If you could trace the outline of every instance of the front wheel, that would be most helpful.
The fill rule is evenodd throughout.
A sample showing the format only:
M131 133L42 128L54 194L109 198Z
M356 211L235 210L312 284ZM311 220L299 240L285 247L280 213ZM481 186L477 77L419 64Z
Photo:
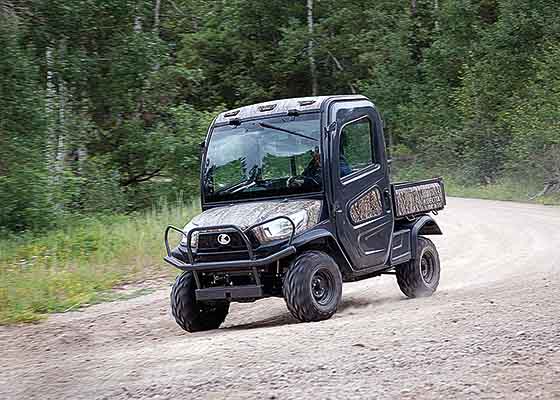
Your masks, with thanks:
M196 285L192 272L184 272L176 279L171 292L171 311L178 325L185 330L189 332L193 332L216 329L224 322L229 310L229 302L225 301L205 302L197 302L195 293Z
M436 290L439 284L440 276L440 263L438 251L432 241L424 237L418 237L417 251L414 259L396 268L396 275L398 284L402 292L409 298L424 297L431 296Z
M283 286L283 293L288 309L294 317L303 322L318 321L328 319L335 313L342 294L342 278L337 264L330 256L323 252L317 251L307 251L298 256L292 263L284 279Z

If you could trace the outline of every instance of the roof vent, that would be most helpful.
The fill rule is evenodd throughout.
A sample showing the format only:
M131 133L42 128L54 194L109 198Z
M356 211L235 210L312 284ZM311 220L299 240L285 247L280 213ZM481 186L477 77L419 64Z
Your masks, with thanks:
M303 100L298 102L298 104L301 106L308 106L313 104L317 101L313 100Z
M258 110L261 112L271 111L276 108L276 104L268 104L270 105L265 105L258 107Z
M239 115L240 110L231 110L233 111L229 111L224 114L224 117L232 117L237 115L238 113Z

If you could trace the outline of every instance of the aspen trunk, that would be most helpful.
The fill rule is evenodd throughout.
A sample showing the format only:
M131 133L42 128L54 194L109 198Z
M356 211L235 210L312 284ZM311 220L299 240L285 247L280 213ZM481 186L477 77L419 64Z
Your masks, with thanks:
M313 37L314 31L313 8L313 0L307 0L307 17L309 38L308 45L308 50L309 64L312 82L312 95L315 96L318 94L318 86L316 65L314 55L313 48L314 44Z
M65 136L66 126L66 84L63 78L58 73L58 111L57 130L58 136L56 156L57 173L61 173L64 171L66 154L66 140ZM62 40L59 45L58 57L62 59L65 55L65 44Z
M160 15L161 4L161 0L155 0L154 13L154 22L153 31L155 35L159 38ZM156 62L153 68L155 71L159 70L160 66L159 62Z
M155 0L154 13L154 25L153 29L155 34L159 35L160 15L161 4L161 0Z
M439 0L434 0L434 12L435 30L438 31L439 29L439 20L438 22L439 14Z
M141 2L139 2L138 1L136 10L137 14L134 18L134 22L133 29L135 33L141 33L143 29L143 23L141 15Z
M54 52L52 46L47 46L45 51L46 67L46 114L48 117L48 139L47 162L49 171L52 179L56 180L58 169L57 157L58 155L58 136L56 120L57 110L56 104L57 96L55 81L55 75L53 70L54 66Z

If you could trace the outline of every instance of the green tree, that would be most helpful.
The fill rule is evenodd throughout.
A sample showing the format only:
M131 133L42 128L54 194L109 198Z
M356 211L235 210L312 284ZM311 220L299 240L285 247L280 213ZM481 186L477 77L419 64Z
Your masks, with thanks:
M32 49L25 46L18 17L14 14L0 14L0 46L2 53L0 60L0 215L0 227L18 231L27 228L43 228L49 226L56 210L50 202L47 169L47 158L45 153L47 120L44 111L44 92L38 84L38 70L32 61L30 54Z

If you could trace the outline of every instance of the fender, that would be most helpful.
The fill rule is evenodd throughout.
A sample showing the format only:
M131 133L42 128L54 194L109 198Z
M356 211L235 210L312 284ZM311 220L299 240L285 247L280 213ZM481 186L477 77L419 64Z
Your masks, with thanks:
M410 224L411 234L411 249L412 259L416 256L418 236L423 235L441 235L443 234L439 226L436 222L431 216L427 215L423 215L422 217Z
M329 238L335 238L334 234L331 232L328 225L323 223L322 226L316 226L308 230L301 233L294 238L292 244L297 248L301 247L308 243L313 242L320 239Z
M351 264L338 242L334 233L330 230L331 226L327 223L316 227L299 235L293 240L292 245L296 247L298 251L309 249L315 249L328 252L335 260L339 266L340 269L343 276L349 276L354 272Z

